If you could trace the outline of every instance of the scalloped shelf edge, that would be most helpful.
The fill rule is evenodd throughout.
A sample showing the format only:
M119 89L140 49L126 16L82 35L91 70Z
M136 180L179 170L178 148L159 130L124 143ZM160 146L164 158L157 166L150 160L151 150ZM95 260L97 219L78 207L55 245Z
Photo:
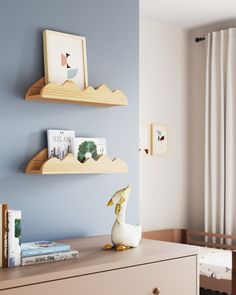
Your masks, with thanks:
M76 160L72 154L67 155L63 160L58 160L60 159L54 158L48 159L48 153L46 148L41 151L34 156L28 164L25 170L25 174L81 174L104 173L128 173L128 167L126 163L122 160L118 158L112 160L108 157L104 155L97 160L89 159L83 163L81 163L77 160Z
M61 85L54 83L49 83L45 86L45 81L44 77L43 77L31 86L26 93L25 98L27 100L33 101L48 102L60 103L75 104L87 105L100 106L125 106L129 104L127 98L123 92L119 90L115 90L111 91L106 84L102 84L96 88L90 86L83 90L82 90L72 81L68 80Z

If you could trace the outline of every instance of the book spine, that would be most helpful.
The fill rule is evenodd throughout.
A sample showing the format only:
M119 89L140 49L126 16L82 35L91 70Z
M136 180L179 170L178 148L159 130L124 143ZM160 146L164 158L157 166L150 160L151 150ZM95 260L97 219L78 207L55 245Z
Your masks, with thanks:
M8 267L13 267L21 265L21 211L9 210L8 211L8 230L9 228L8 237Z
M4 267L4 268L8 266L8 206L7 204L3 204L2 207L2 247L3 245L2 254L2 267Z
M36 256L45 254L50 254L64 252L70 251L71 249L70 245L57 245L59 246L49 248L51 247L37 249L23 250L22 253L22 257Z
M43 255L31 257L26 257L22 258L22 265L29 265L42 263L58 261L71 259L76 258L78 258L79 254L80 253L76 250L73 250L73 251L57 253L53 254Z
M50 159L52 157L51 144L50 140L51 132L50 130L47 130L47 140L48 154L48 159Z
M2 208L3 206L4 205L0 204L0 268L3 267L3 221L2 223L3 219L3 212Z

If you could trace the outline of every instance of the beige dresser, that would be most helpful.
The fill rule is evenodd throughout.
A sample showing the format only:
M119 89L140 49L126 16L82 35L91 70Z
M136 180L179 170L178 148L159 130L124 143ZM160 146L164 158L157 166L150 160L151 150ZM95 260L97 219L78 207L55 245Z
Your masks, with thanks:
M198 277L197 248L192 246L149 240L143 240L138 248L133 249L122 252L104 251L101 249L103 245L109 242L109 236L85 238L63 241L71 244L74 249L79 249L81 258L73 260L58 262L0 270L0 295L71 295L75 294L92 295L149 295L153 294L170 295L198 295Z

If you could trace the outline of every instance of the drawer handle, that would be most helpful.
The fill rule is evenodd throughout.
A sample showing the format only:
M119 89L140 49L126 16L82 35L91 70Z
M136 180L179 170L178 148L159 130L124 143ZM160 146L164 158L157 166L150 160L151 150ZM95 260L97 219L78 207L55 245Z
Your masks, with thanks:
M160 288L154 288L153 290L153 294L159 295L161 291L160 292Z

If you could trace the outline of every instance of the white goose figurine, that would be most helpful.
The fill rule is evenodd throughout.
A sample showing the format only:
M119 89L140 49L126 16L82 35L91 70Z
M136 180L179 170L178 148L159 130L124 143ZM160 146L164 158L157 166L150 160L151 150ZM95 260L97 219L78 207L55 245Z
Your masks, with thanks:
M140 241L142 232L141 225L132 225L125 223L125 215L127 202L129 198L131 187L128 185L127 187L116 192L112 197L108 203L107 206L115 205L115 209L116 219L113 225L111 234L111 238L113 246L111 245L105 245L104 248L106 250L114 248L119 251L138 246Z

